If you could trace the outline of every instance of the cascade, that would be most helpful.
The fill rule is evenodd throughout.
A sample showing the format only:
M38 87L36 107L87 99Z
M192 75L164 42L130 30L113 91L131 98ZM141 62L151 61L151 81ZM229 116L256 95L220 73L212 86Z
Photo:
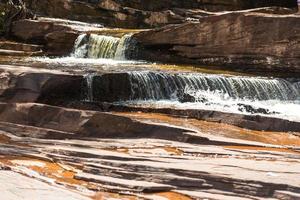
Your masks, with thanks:
M292 101L300 99L300 89L296 86L300 83L292 83L284 79L277 78L273 79L250 77L237 77L239 76L229 77L216 75L185 73L187 74L171 74L155 72L130 72L129 74L131 85L131 100L177 100L179 93L188 93L196 98L196 99L207 98L207 95L218 96L218 98L227 99L263 100L277 100Z
M85 101L89 102L93 102L94 98L93 91L93 81L95 74L87 74L85 75L86 85L86 94L84 95L85 97Z
M93 34L82 34L76 39L73 50L72 57L83 58L101 58L112 59L125 60L126 58L126 52L130 47L131 39L131 35L125 35L121 38L114 37L110 36Z

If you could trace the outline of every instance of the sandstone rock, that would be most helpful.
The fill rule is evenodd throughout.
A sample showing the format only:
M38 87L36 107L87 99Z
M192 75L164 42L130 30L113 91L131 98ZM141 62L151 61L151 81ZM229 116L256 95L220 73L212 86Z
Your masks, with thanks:
M63 120L58 126L57 114L77 120L75 113L84 113L85 111L67 109L38 104L8 104L5 111L16 117L20 115L36 121L30 125L18 123L12 117L10 122L3 122L0 117L0 137L8 137L10 142L6 145L0 138L0 162L10 167L10 171L0 171L0 182L3 183L2 192L4 196L13 199L20 197L27 199L25 194L34 194L35 197L43 199L83 199L89 198L95 193L92 191L101 192L105 198L114 197L123 198L122 193L130 194L132 198L170 199L183 198L199 199L203 198L231 200L243 200L273 198L298 199L300 187L299 177L299 154L296 148L249 141L222 136L204 122L199 126L201 131L193 133L195 137L206 138L202 143L193 143L193 140L184 142L174 142L172 138L162 140L149 137L145 134L145 138L130 138L123 134L123 138L104 139L95 132L89 137L77 134L77 138L67 137L63 129ZM138 122L145 125L149 124L128 116L125 120L114 115L95 112L86 117L90 119L97 115L91 122L95 127L104 124L103 130L109 127L105 120L123 123L122 128L126 127L126 121L131 126ZM263 135L273 141L275 135L285 141L290 136L282 137L283 133L253 132L237 129L236 131L248 135ZM52 128L56 128L59 130L43 128L47 124L52 124ZM299 142L299 137L292 137L288 140ZM155 127L168 127L156 123ZM44 113L48 116L44 119L40 116ZM111 126L113 132L118 131L115 127ZM164 117L170 124L174 122ZM89 122L78 125L84 127ZM31 177L26 179L21 174ZM24 190L24 182L28 186ZM33 109L37 112L27 112ZM116 117L114 121L109 117ZM186 119L180 123L187 123ZM67 192L71 189L76 192ZM176 130L171 136L176 135ZM43 132L49 132L45 136ZM50 137L51 133L56 136ZM57 137L60 133L62 137ZM43 184L37 180L42 180ZM11 105L13 109L9 109Z
M0 41L0 49L13 50L29 52L34 52L42 50L43 46L39 45L28 44L15 42L9 41L7 41L3 40L5 41Z
M264 1L251 0L245 1L247 0L229 0L225 1L219 0L205 0L200 2L197 0L188 0L184 1L174 0L162 0L158 2L153 0L139 0L135 1L125 0L113 0L117 3L123 6L130 7L137 9L144 10L157 11L166 10L172 8L198 9L201 9L216 12L216 11L233 10L238 10L254 8L261 7L276 6L294 8L298 7L295 0L284 0L286 1L274 0L269 1L263 0Z
M47 47L46 45L48 55L61 56L68 56L72 52L75 40L76 40L79 34L73 31L66 31L62 32L60 31L57 31L49 33L45 36Z
M168 24L181 23L187 20L183 17L189 13L190 17L195 18L199 17L199 11L196 15L191 9L211 11L222 11L248 9L260 7L281 6L279 7L293 8L295 13L297 9L297 4L296 0L276 0L268 1L230 0L226 1L220 0L208 1L188 0L184 1L178 0L163 0L159 1L149 0L139 0L135 1L125 0L110 0L90 1L86 0L66 1L68 0L40 1L26 0L28 6L34 11L45 16L56 17L89 22L105 24L107 26L130 28L144 28L161 26ZM176 12L179 8L182 12Z
M88 200L89 198L79 194L71 191L66 188L62 188L48 184L43 181L39 180L29 176L21 175L20 173L9 171L0 171L0 182L2 186L0 191L1 191L2 198L7 199L18 199L20 198L26 200L30 200L33 196L39 198L46 200L61 200L65 199L76 200ZM26 187L21 186L26 184Z
M18 38L23 39L21 40L30 42L39 43L45 43L45 39L44 36L52 32L59 31L71 31L73 30L69 27L60 25L53 24L55 23L45 21L29 20L21 20L14 22L12 29L12 34Z
M281 132L279 131L287 132L292 131L296 132L300 132L300 123L296 121L289 121L289 120L263 116L259 115L247 115L232 113L227 113L219 111L215 111L196 109L184 109L162 108L147 108L140 106L135 106L117 105L106 103L105 106L96 104L92 106L82 106L86 109L91 109L95 110L101 108L102 111L130 112L160 113L179 117L195 119L227 124L252 130L267 131L272 131ZM260 111L265 111L264 109ZM76 107L80 108L81 106Z
M131 88L128 74L124 73L110 73L108 74L104 74L101 76L95 76L93 79L93 96L95 101L104 102L112 102L126 100L130 99L131 92Z
M102 26L89 24L81 22L58 19L43 18L39 18L36 20L23 20L17 21L13 24L12 29L12 35L22 41L45 45L45 49L49 55L62 56L69 55L73 48L74 43L79 34L91 31L100 31L102 28Z
M25 56L23 57L30 56L37 56L42 55L42 52L40 51L34 52L22 51L12 50L0 49L0 55L3 56Z
M92 116L92 112L88 112L69 109L64 109L59 107L55 107L46 105L29 103L25 104L10 104L0 103L0 119L2 122L6 122L24 125L32 126L49 129L57 130L59 131L76 133L80 130L81 126Z
M148 138L167 139L176 141L196 143L208 141L206 138L199 137L187 134L189 131L184 129L176 128L165 126L142 123L138 121L131 119L127 117L111 115L111 114L100 113L96 114L82 126L80 133L85 137L110 138Z
M81 88L82 83L83 79L81 76L71 75L59 71L51 70L53 71L47 70L35 69L27 67L20 67L22 66L15 67L7 66L3 65L5 66L0 66L0 72L1 76L0 83L0 100L3 102L28 102L45 101L47 95L47 98L52 98L57 101L61 101L63 99L81 99L81 90L74 90L73 86L74 87Z
M139 57L140 59L157 60L172 62L191 63L222 66L233 69L259 71L275 71L300 73L299 63L300 49L299 43L300 37L300 22L300 17L296 15L282 15L284 16L243 12L236 12L224 14L204 17L199 19L199 22L187 23L179 25L168 26L161 29L147 31L135 34L135 38L142 46Z

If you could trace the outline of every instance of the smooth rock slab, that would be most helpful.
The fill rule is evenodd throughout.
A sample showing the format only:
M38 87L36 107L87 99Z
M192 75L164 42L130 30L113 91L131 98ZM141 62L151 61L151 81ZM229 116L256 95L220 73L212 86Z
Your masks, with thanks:
M1 199L6 200L35 200L39 199L48 200L86 200L90 199L74 192L68 191L68 190L52 186L38 180L33 179L19 174L11 171L0 171L0 182L1 188L0 186Z

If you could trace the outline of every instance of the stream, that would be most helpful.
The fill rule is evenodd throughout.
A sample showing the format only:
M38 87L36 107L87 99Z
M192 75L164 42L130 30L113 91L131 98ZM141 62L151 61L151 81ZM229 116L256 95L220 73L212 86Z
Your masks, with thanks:
M126 81L130 88L130 93L127 98L121 98L113 102L116 104L157 108L201 109L219 111L231 113L239 113L247 115L256 115L269 116L296 121L300 121L300 117L298 113L300 109L300 79L294 78L259 77L245 74L241 74L223 71L219 72L202 69L196 66L188 67L158 63L151 63L144 61L139 61L131 59L137 51L139 51L134 40L131 39L131 33L125 33L121 38L113 36L92 34L83 34L79 36L75 42L73 50L69 57L53 58L43 57L29 58L29 61L69 71L79 71L86 74L87 88L87 97L83 100L96 101L94 90L101 86L94 83L94 76L111 73L126 73L128 77ZM110 92L117 96L119 91L114 90ZM105 95L98 92L96 95Z

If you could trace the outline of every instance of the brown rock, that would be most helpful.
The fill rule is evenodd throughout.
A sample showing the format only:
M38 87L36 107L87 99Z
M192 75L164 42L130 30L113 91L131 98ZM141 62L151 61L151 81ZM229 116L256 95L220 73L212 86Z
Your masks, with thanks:
M3 40L5 41L0 41L0 49L13 50L29 52L34 52L42 50L43 47L39 45L27 44L23 43L19 43L10 41L7 41Z
M300 39L300 17L296 15L286 15L280 16L276 15L253 13L234 12L226 14L217 15L200 18L198 22L169 26L161 29L153 30L137 33L134 37L144 48L139 56L143 59L158 60L173 62L193 63L209 65L216 65L226 67L238 67L241 71L245 68L252 70L262 70L300 72L299 64L300 51L300 47L299 43Z
M149 124L135 120L126 117L103 113L97 113L86 122L83 126L80 132L83 136L95 137L100 138L146 138L167 139L176 141L197 143L200 142L207 141L207 138L203 138L198 136L193 136L188 134L189 131L184 129L176 128L160 125Z
M143 28L156 27L168 24L176 24L186 21L185 16L189 13L188 15L193 18L201 17L202 15L197 14L193 15L194 9L199 10L199 9L216 12L222 11L235 10L250 9L254 8L276 6L290 8L296 13L297 8L297 4L296 0L273 0L269 1L229 0L226 1L222 0L206 0L199 2L199 0L162 0L158 1L152 0L138 0L134 1L130 0L105 0L95 1L79 0L75 1L59 0L52 0L40 1L26 0L27 4L33 10L39 14L50 17L63 18L103 24L107 26L130 28ZM176 9L187 10L185 11L177 12ZM173 11L173 15L169 13Z
M46 100L48 98L52 98L56 101L60 101L63 99L75 99L79 100L81 97L81 89L76 90L72 87L81 88L82 83L83 79L81 76L71 75L59 71L51 70L42 70L25 67L18 66L18 67L1 66L0 69L1 78L0 81L0 100L3 102L35 102L39 100L42 101Z
M14 22L14 23L12 27L12 34L18 38L23 40L24 41L29 41L37 43L45 43L45 38L43 37L49 33L56 31L69 31L73 30L69 27L60 25L56 25L52 22L45 21L29 20L21 20Z
M79 34L73 31L66 31L62 32L60 31L56 31L54 32L48 33L46 36L45 35L47 47L46 45L48 55L61 56L66 56L70 54L72 52L75 40L76 40Z
M13 36L23 41L38 44L42 44L46 46L47 53L50 55L61 56L65 56L71 53L75 41L79 34L83 32L93 31L97 31L101 30L101 26L89 24L81 22L58 19L44 18L40 18L36 20L23 20L17 21L13 24L12 31Z
M300 132L300 123L296 121L289 121L289 120L263 116L259 115L248 115L232 113L227 113L219 111L204 110L198 109L184 109L162 108L147 108L140 106L133 106L117 105L106 103L104 105L98 104L98 109L100 108L104 111L129 112L135 112L156 113L160 113L178 117L189 118L214 122L232 125L239 127L248 129L253 130L264 131L287 132ZM96 110L97 108L96 104L95 106L90 106L90 109ZM89 109L88 106L82 106L86 109ZM79 108L83 105L79 106L77 104L76 108Z

